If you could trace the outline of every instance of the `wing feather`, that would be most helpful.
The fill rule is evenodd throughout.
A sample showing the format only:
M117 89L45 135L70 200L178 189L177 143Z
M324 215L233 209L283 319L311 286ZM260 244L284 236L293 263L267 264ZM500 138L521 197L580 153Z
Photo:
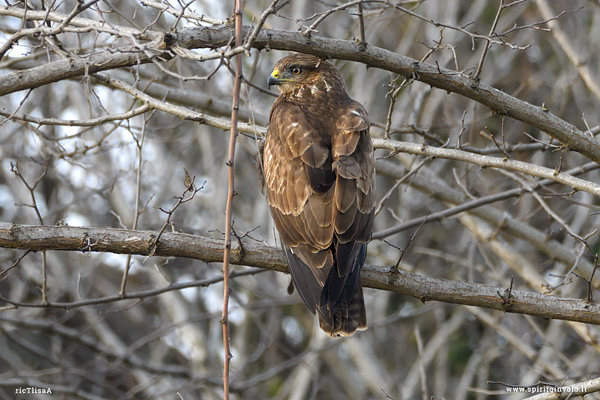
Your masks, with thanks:
M357 204L355 201L348 209L345 213L337 213L335 221L335 230L339 240L340 235L347 233L351 226L355 224L357 209ZM350 240L354 239L351 235Z
M296 257L309 266L315 263L320 267L332 266L332 257L321 251L330 247L334 236L333 222L335 213L333 185L335 181L335 174L331 168L331 154L324 139L305 116L302 108L283 102L273 109L265 145L264 170L267 186L267 197L275 223L284 245L288 246ZM326 277L321 280L322 285Z
M339 114L327 116L309 111L306 107L287 102L281 96L273 107L264 150L264 169L267 198L281 239L294 281L304 301L312 312L319 311L321 327L331 335L350 334L355 330L367 327L361 290L355 288L360 285L360 270L365 260L367 243L370 239L373 223L375 181L373 151L369 133L369 122L364 107L348 98L344 103L334 105L331 111ZM329 126L325 120L333 120Z
M327 203L322 202L323 196L314 195L310 197L305 205L304 215L306 216L307 225L311 234L315 239L318 246L322 248L327 248L332 244L334 228L333 223L333 213L332 200Z

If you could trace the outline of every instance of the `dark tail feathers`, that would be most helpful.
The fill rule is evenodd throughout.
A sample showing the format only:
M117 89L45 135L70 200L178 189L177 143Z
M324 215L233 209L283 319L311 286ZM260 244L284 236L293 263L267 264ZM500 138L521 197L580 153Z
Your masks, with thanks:
M355 242L346 244L336 244L334 248L334 265L329 274L323 288L318 309L321 329L331 337L350 336L357 330L364 330L367 326L366 316L360 272L366 258L367 244Z
M349 303L345 298L333 313L324 306L319 307L319 320L321 329L331 337L350 336L357 330L365 330L367 326L366 312L364 302L362 286L359 280L353 295Z

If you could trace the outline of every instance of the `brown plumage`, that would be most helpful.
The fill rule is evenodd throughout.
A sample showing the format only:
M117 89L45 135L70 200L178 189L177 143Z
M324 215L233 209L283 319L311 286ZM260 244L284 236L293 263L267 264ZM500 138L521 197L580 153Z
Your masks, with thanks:
M272 107L264 150L263 167L267 198L290 268L295 285L308 308L314 313L318 311L321 328L330 336L349 336L356 330L366 330L366 316L360 276L360 270L365 261L367 244L371 237L375 207L374 193L375 177L373 149L369 133L369 122L365 108L348 96L343 77L332 64L311 55L296 54L284 58L277 63L268 81L269 85L278 85L281 94Z

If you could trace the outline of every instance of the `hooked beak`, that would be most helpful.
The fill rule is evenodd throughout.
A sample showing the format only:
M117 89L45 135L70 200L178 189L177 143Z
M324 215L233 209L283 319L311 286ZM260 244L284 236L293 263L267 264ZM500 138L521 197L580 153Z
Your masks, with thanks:
M280 74L278 69L277 68L273 70L273 71L269 77L267 83L270 90L270 87L275 85L279 85L284 82L280 79Z

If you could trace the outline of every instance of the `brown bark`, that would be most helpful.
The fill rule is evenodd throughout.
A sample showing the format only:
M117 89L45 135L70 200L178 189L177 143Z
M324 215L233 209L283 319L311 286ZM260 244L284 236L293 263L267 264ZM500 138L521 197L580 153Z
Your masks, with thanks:
M515 290L509 292L508 287L502 287L432 278L400 270L392 271L389 267L365 266L363 270L363 286L371 288L390 291L415 297L425 302L430 300L488 308L513 313L525 314L550 319L559 319L600 325L600 307L597 303L587 304L583 299L575 299ZM148 231L133 231L117 229L61 226L30 226L5 223L0 223L0 247L35 251L50 250L79 251L86 252L91 251L146 255L150 254L156 233ZM193 258L208 262L220 262L223 258L223 248L222 241L193 235L178 233L164 233L161 237L155 252L156 256ZM236 241L232 241L230 263L284 272L288 272L282 250L265 245Z

